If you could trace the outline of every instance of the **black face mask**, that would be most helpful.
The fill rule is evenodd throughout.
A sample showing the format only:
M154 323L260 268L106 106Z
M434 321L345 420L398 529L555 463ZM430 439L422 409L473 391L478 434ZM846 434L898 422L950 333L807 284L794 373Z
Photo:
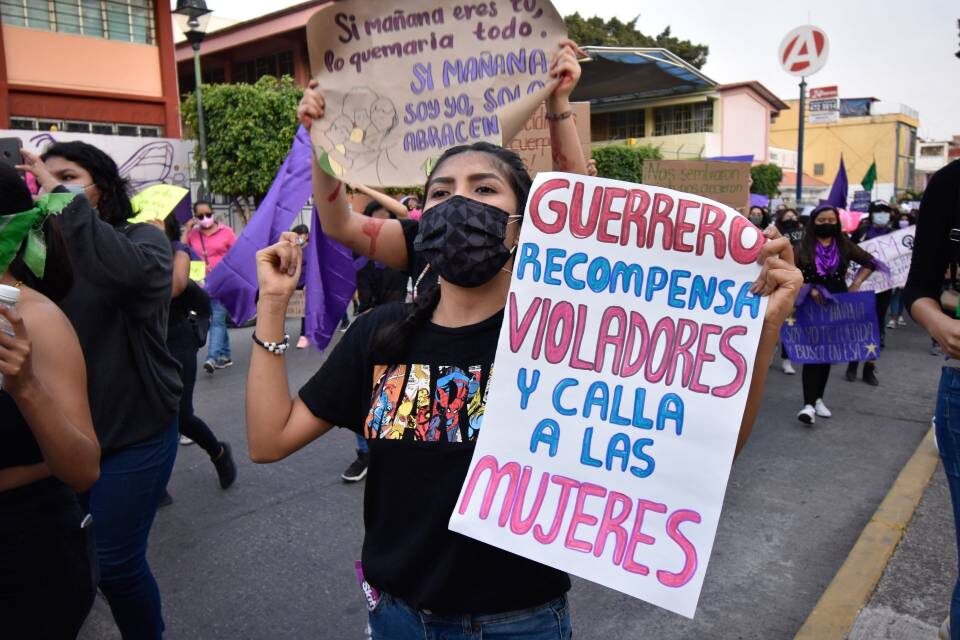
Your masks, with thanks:
M432 207L424 213L420 221L418 233L414 241L414 248L423 254L431 266L446 281L461 287L476 287L489 282L505 265L513 252L504 245L507 223L522 216L514 216L494 206L460 196L454 196Z
M840 231L840 227L839 223L834 223L830 224L814 224L814 232L817 237L822 238L828 238L836 236Z
M798 221L790 219L792 220L782 220L779 225L781 230L791 231L795 230L798 226Z

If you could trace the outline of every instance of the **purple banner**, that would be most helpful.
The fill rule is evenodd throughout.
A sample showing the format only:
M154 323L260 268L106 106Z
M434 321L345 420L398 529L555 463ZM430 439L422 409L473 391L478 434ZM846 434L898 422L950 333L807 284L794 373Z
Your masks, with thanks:
M875 295L873 291L838 294L824 294L822 303L818 303L809 295L803 296L794 312L785 322L781 329L781 339L790 360L801 364L834 363L874 360L878 357L880 345L879 327L876 311Z

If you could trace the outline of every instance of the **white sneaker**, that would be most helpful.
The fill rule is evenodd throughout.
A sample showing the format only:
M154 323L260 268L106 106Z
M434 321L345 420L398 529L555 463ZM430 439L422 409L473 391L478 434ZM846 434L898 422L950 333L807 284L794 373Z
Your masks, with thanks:
M906 327L907 323L904 317L902 316L901 316L897 318L897 323L899 327Z
M183 446L186 446L195 444L195 442L191 439L183 435L181 435L179 439L179 444Z
M797 417L800 421L808 425L811 425L815 423L815 416L816 412L815 408L811 405L807 404L798 412Z
M894 329L897 328L897 321L894 319L890 319L886 325L886 328L890 329Z
M821 399L817 399L817 400L814 406L816 415L821 417L828 418L832 417L832 413L826 406Z
M796 371L789 359L783 359L781 365L782 372L787 375L795 375Z

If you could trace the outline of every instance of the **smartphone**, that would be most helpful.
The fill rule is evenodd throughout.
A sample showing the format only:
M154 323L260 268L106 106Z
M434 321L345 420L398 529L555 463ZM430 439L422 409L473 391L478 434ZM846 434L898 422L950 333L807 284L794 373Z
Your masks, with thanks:
M23 164L20 151L23 143L19 137L10 137L8 138L0 138L0 162L9 166L14 167L19 164Z

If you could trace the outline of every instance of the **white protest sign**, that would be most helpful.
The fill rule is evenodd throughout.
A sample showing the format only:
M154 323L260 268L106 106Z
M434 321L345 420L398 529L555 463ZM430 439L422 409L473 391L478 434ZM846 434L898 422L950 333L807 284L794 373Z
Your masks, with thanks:
M894 288L905 286L911 263L915 230L915 226L911 226L859 243L860 247L884 263L889 269L889 273L885 273L880 270L875 270L862 284L860 290L882 292ZM852 282L860 265L851 265L847 275L848 284Z
M406 0L400 8L394 0L349 0L327 4L308 21L307 31L312 73L319 80L325 96L325 117L310 130L319 165L329 173L350 182L382 186L421 185L436 159L449 147L481 141L501 144L516 134L557 82L549 77L549 65L566 33L564 22L549 0L521 0L441 3L436 0Z
M708 199L667 189L560 173L539 173L527 203L483 427L449 528L495 546L629 594L691 618L694 613L711 552L750 382L767 301L748 292L761 268L755 263L765 238L735 210Z

